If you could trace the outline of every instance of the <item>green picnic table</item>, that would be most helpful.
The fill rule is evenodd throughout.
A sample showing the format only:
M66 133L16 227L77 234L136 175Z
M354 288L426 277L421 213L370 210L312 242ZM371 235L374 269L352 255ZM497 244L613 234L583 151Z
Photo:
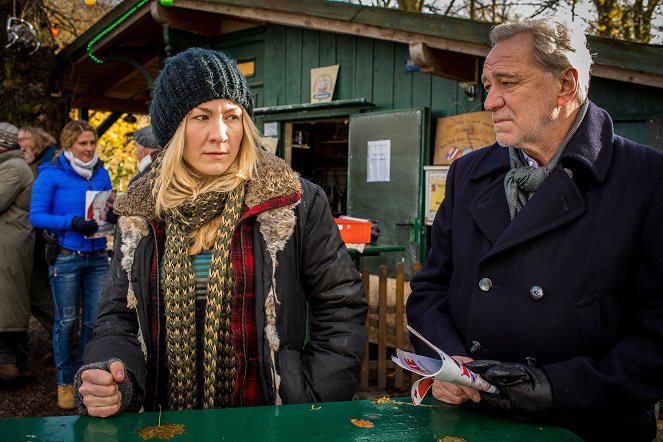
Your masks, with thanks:
M408 398L385 399L386 403L380 401L362 400L343 402L168 412L125 413L108 418L95 418L80 416L8 419L0 420L0 441L102 441L144 441L139 430L160 425L165 429L178 428L170 440L174 442L199 441L396 441L467 441L472 442L493 441L580 441L575 435L564 428L527 423L495 416L472 405L452 406L439 403L427 397L423 403L437 406L413 406ZM352 419L368 421L374 425L369 428L354 425Z

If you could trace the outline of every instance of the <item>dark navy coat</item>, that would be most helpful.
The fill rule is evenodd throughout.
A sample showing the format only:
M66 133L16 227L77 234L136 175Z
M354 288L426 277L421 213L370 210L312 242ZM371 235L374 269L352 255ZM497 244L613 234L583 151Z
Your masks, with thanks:
M572 178L558 166L511 222L502 179L510 168L508 150L496 144L455 160L448 174L446 195L432 226L432 243L426 264L411 282L413 292L406 307L409 324L450 355L534 364L547 372L554 396L553 420L586 435L598 435L603 427L613 437L621 428L635 441L638 435L653 438L655 429L651 407L663 397L663 153L614 135L612 120L606 112L591 103L582 124L566 148L560 163L572 172ZM424 344L413 342L415 349L425 354Z

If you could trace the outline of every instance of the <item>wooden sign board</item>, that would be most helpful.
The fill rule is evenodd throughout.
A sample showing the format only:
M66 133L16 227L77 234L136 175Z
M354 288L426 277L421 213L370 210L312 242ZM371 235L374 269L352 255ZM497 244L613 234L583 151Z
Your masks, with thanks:
M480 112L473 112L450 117L438 118L436 124L436 135L434 157L433 165L449 165L454 160L479 148L494 144L496 139L490 112L484 111Z

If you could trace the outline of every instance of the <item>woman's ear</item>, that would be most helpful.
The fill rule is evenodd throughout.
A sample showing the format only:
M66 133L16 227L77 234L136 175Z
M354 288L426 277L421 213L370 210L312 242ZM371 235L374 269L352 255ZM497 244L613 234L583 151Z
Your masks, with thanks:
M578 71L572 67L568 67L561 72L558 77L559 83L558 98L557 105L562 106L568 103L576 96L578 88Z

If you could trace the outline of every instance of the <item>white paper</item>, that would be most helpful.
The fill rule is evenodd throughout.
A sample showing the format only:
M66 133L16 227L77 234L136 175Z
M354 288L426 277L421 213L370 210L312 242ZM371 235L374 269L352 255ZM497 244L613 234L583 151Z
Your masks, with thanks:
M267 137L273 137L277 136L278 122L265 122L264 125L263 135Z
M390 182L390 156L391 140L376 140L367 142L367 182Z
M414 405L419 405L432 385L434 380L440 380L461 386L470 387L491 393L497 393L498 389L481 378L431 343L408 325L408 330L425 343L438 354L439 359L434 359L397 349L396 355L392 356L392 360L398 365L421 376L411 387L411 400Z
M86 238L96 238L105 236L113 233L115 225L105 220L108 213L112 209L116 194L116 190L100 191L87 190L86 193L86 212L85 220L95 220L100 228L94 233Z

